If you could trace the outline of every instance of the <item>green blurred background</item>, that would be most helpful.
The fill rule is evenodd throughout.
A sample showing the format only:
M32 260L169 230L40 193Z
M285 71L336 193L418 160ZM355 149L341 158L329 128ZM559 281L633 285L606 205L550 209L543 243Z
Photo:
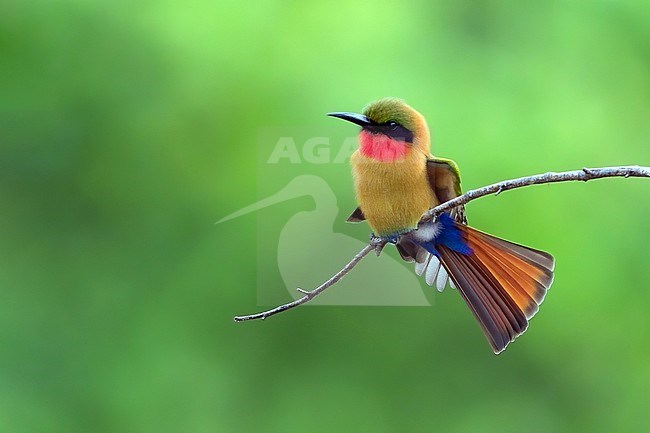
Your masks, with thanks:
M472 202L468 210L472 224L495 234L553 252L557 260L556 281L531 329L502 355L494 357L461 298L452 290L436 296L423 285L435 308L305 307L259 323L233 324L232 315L257 311L256 215L215 226L214 221L257 200L256 156L261 128L308 124L314 135L351 133L350 127L323 116L328 111L359 110L370 100L389 95L403 97L427 116L435 137L435 152L460 163L465 189L537 172L623 164L650 165L650 8L646 1L549 2L488 1L400 2L260 2L251 5L233 1L2 1L0 13L0 432L396 432L401 431L502 432L649 431L650 341L650 264L649 245L650 180L616 179L530 188ZM341 209L335 229L366 240L369 228L342 224L354 203L348 166L340 165L335 189ZM313 205L306 198L285 203L257 215L284 219ZM282 284L270 256L268 285ZM342 261L355 251L340 251Z

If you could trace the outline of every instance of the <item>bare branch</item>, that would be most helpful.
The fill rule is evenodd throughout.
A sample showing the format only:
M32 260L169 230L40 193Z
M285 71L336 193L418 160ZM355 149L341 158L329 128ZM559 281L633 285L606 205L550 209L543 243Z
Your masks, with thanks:
M459 196L425 212L422 217L421 222L428 221L447 211L481 197L492 194L498 195L505 191L530 185L572 181L585 181L609 177L650 177L650 167L632 166L622 166L620 167L590 168L584 168L580 170L561 172L549 172L542 174L508 180L496 183L480 188L474 190L470 190Z
M251 315L239 316L234 317L235 322L257 319L264 319L273 315L277 314L286 310L294 308L309 301L340 280L360 261L370 252L375 250L375 245L369 244L362 249L355 257L338 272L328 280L312 291L306 291L302 289L298 289L299 293L304 293L304 296L287 304L284 304L270 310Z
M504 191L531 185L571 181L583 181L611 177L650 177L650 167L632 166L621 166L621 167L587 168L580 170L561 172L552 172L498 182L475 190L470 190L458 197L448 201L425 212L421 218L421 222L429 221L437 216L458 206L464 205L475 199L492 194L498 195ZM306 303L339 281L363 259L369 252L374 251L378 254L386 243L378 238L373 238L370 244L366 246L348 263L338 272L328 280L309 292L299 288L299 292L305 294L301 298L266 311L254 314L234 317L236 322L258 319L263 319Z

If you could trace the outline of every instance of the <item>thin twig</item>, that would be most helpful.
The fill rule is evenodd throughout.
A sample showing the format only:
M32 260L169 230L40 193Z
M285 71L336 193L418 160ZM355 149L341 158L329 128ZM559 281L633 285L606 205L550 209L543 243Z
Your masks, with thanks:
M425 212L421 218L421 222L430 221L442 213L481 197L492 194L499 194L504 191L531 185L571 181L587 181L595 179L611 177L650 177L650 167L632 166L621 166L622 167L586 168L580 170L561 172L552 172L503 181L473 190L470 190L458 197L448 201ZM258 319L263 319L306 303L336 283L358 264L369 252L380 250L383 246L381 239L373 239L370 244L365 246L358 254L337 273L321 285L311 291L306 291L302 289L297 290L305 295L298 299L266 311L254 314L234 317L236 322Z
M531 185L571 181L587 181L595 179L610 177L650 177L650 167L632 166L622 166L620 167L590 168L584 168L580 170L561 172L552 172L498 182L475 190L470 190L459 196L425 212L422 217L421 222L429 221L442 213L446 212L458 206L464 205L471 201L484 196L492 194L498 195L504 191Z
M299 293L304 293L304 296L287 304L284 304L270 310L251 315L239 316L234 317L235 322L257 319L264 319L271 316L306 303L325 290L336 283L341 279L360 261L370 252L375 250L375 245L369 244L364 247L355 257L338 272L328 280L312 291L306 291L302 289L298 289Z

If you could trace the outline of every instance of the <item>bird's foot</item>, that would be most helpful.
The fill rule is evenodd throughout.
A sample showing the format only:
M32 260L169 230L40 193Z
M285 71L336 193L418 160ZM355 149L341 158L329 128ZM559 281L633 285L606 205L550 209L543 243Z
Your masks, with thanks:
M378 257L388 242L395 243L397 238L393 239L385 238L377 236L373 233L370 237L370 245L374 248L375 252L375 253Z

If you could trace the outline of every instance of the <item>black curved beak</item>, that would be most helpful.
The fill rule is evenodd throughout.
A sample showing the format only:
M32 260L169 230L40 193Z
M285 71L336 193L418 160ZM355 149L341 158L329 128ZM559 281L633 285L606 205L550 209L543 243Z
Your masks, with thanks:
M364 128L373 125L373 122L364 115L355 113L345 112L333 112L331 113L327 113L327 117L328 116L339 118L356 124Z

